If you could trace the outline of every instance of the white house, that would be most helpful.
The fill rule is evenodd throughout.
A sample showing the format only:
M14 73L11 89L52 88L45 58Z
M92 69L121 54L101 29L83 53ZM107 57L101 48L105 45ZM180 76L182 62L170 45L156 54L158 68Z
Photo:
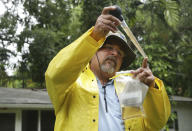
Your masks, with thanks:
M169 131L192 131L192 98L183 97L177 96L171 96L170 99L171 100L173 104L172 105L172 112L176 114L177 118L172 124L172 129Z
M54 124L55 118L53 108L47 93L46 90L36 90L26 89L6 88L0 88L0 131L53 131L54 129Z

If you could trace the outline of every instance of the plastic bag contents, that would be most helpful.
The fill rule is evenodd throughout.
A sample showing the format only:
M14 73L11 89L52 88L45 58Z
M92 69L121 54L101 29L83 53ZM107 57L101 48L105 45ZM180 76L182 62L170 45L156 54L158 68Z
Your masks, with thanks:
M137 117L145 115L142 105L145 98L146 94L148 90L148 86L143 83L141 83L138 79L134 79L132 78L132 74L130 74L130 71L120 71L122 72L118 72L114 78L115 78L115 83L118 88L117 91L119 98L120 103L122 111L122 117L123 119L127 119L135 117Z

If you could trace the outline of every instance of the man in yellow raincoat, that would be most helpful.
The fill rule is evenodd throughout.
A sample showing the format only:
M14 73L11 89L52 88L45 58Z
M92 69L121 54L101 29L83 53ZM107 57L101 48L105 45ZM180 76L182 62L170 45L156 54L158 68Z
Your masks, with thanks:
M142 67L136 70L131 70L132 77L136 78L149 87L148 91L143 104L143 109L146 115L127 119L122 118L123 111L120 106L118 90L119 87L114 84L117 81L109 79L115 75L117 71L124 69L132 63L135 58L135 55L127 43L125 38L121 32L117 31L117 26L120 25L120 21L115 17L109 15L109 11L115 9L115 7L111 6L103 9L102 13L98 18L95 25L70 45L61 50L51 61L45 74L47 89L55 110L56 119L55 126L55 131L159 131L166 123L170 114L170 103L162 81L155 77L153 75L150 69L147 65L147 58L144 58Z

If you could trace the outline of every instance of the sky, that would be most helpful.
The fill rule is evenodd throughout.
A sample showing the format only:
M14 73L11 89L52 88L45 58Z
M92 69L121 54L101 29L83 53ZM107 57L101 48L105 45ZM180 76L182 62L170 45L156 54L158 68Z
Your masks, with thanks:
M1 11L0 12L0 16L6 11L5 7L3 5L2 1L0 1L0 7Z

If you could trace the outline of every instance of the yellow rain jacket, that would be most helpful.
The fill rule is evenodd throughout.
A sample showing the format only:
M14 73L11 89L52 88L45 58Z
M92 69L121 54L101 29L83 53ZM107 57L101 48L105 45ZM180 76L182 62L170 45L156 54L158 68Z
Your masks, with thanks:
M45 74L46 82L47 89L55 110L56 119L55 124L55 131L98 131L99 93L98 87L97 83L96 78L93 73L90 69L88 64L91 59L98 49L103 43L105 39L104 38L97 42L93 39L90 35L93 29L93 27L71 44L66 47L59 52L50 63L47 70ZM162 81L156 78L155 81L159 88L157 89L150 87L146 97L143 105L146 116L144 117L139 117L131 119L124 120L125 130L128 131L157 131L161 129L166 123L170 114L170 105L169 100ZM115 87L116 89L119 87Z

